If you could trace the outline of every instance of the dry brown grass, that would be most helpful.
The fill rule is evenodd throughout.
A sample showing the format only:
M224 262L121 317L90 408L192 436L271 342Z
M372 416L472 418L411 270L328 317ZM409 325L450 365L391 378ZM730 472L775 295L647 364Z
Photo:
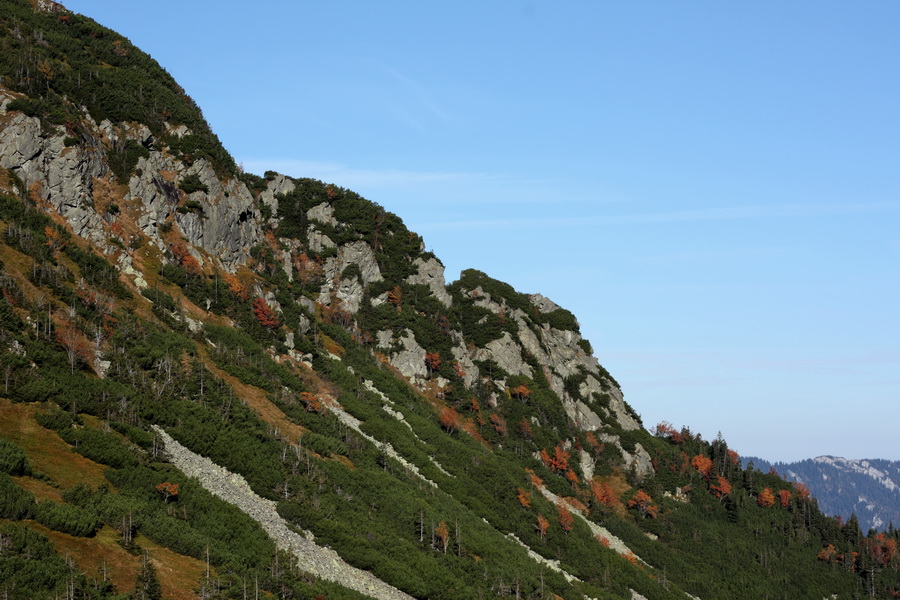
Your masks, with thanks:
M197 596L195 591L199 586L201 578L205 574L206 566L203 561L179 554L167 548L158 545L142 535L138 535L135 541L149 553L163 589L164 598L175 600L194 600ZM211 576L215 576L215 570L211 570Z
M29 522L29 526L51 539L57 552L61 555L70 557L84 573L99 580L105 575L120 594L133 591L140 566L140 558L125 551L118 543L119 533L106 525L92 538L77 537L51 530L34 522ZM176 553L159 545L142 535L138 535L134 541L148 553L159 578L164 598L174 600L190 600L196 598L195 590L205 572L205 562Z
M72 559L81 571L94 578L102 579L104 571L108 580L115 586L118 592L127 593L134 589L135 581L139 566L139 558L130 554L116 543L120 534L108 526L104 526L93 538L77 537L51 530L39 524L31 522L29 526L51 539L58 554Z
M34 415L39 411L39 406L16 403L4 398L0 398L0 436L17 444L23 449L33 469L44 473L64 490L81 482L94 487L109 483L103 474L107 467L94 462L78 454L54 432L42 427L34 420Z
M222 379L234 390L236 395L266 423L275 429L281 438L295 443L307 429L293 422L274 404L269 400L265 391L257 387L246 384L218 367L202 349L199 353L204 365L216 376Z
M62 502L62 494L60 489L52 486L45 482L29 477L13 477L17 484L24 489L32 493L38 501L50 500Z

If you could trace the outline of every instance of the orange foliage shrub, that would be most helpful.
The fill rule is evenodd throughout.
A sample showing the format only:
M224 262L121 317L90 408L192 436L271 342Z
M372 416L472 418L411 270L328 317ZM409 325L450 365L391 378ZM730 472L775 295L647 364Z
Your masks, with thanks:
M451 407L446 407L439 413L439 421L442 427L449 432L459 431L461 425L460 417L457 412Z
M529 421L524 417L518 424L518 429L520 434L524 437L528 439L533 439L534 433L531 425Z
M789 490L780 490L778 493L779 500L782 507L788 507L791 500L793 496Z
M253 301L252 308L254 315L259 323L264 327L270 329L277 328L280 324L280 319L276 311L270 307L266 301L262 297L258 297Z
M559 522L564 531L569 532L573 527L574 523L574 519L566 503L559 499L556 504Z
M176 483L165 482L158 484L155 488L164 496L164 500L167 501L172 497L176 497L179 493L179 489L180 485Z
M307 411L312 412L320 413L324 411L324 406L314 393L307 392L301 392L300 397L301 401L305 404Z
M447 552L449 545L449 530L445 521L441 521L434 531L439 543L439 548L445 553Z
M442 362L438 353L434 352L426 353L425 361L428 368L431 372L436 372L439 368Z
M489 418L491 425L499 435L505 435L507 431L507 425L505 420L499 415L495 413L492 413Z
M796 494L799 500L806 501L810 499L810 492L808 488L805 484L794 482L794 486Z
M196 258L193 257L185 244L178 242L176 242L169 247L175 259L179 266L192 275L199 275L202 270L200 265Z
M531 508L531 497L530 493L525 490L521 488L517 488L517 498L520 504L525 508Z
M655 518L658 513L658 508L653 501L650 495L643 490L639 490L629 501L628 506L632 508L637 508L641 516L645 518L649 516Z
M775 499L774 494L771 489L767 487L760 492L757 497L757 502L760 507L767 508L773 506Z
M717 498L722 498L730 494L732 490L732 484L725 478L721 476L717 476L717 480L716 483L711 485L710 489Z
M554 450L554 454L550 461L549 467L556 472L562 473L568 470L569 468L568 460L570 456L568 452L564 450L561 445L557 445Z
M544 536L545 536L549 527L549 523L546 518L542 514L538 514L536 522L536 528L542 540Z
M609 507L614 507L618 505L619 501L608 482L593 481L591 484L591 491L595 500L601 505Z
M393 305L399 310L401 309L402 295L402 291L399 285L393 288L388 292L387 301Z
M246 288L234 274L226 273L223 278L230 292L237 296L242 300L246 300L248 296L248 291Z
M511 391L512 395L518 399L522 400L526 400L530 398L531 392L529 388L523 384L518 386Z
M692 458L691 463L694 468L702 475L705 477L709 477L713 468L713 461L709 458L703 455L697 455Z

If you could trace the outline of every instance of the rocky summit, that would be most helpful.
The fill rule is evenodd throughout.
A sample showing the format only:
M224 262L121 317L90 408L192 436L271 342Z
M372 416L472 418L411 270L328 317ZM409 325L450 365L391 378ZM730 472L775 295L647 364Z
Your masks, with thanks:
M0 354L4 384L0 402L0 594L5 598L376 598L688 599L896 597L900 584L896 530L864 533L822 514L807 487L741 464L724 439L708 440L663 422L649 431L581 332L575 316L542 294L524 293L473 268L448 284L442 263L398 217L339 184L272 172L242 173L181 87L152 59L120 35L56 3L0 0Z

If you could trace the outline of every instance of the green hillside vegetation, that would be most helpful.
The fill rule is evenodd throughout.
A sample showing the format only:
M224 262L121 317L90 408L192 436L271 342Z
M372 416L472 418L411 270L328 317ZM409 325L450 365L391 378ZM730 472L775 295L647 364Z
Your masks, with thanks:
M15 101L13 107L32 116L40 116L49 124L64 126L74 141L89 142L81 125L83 106L97 123L103 121L140 123L149 127L158 144L164 144L188 161L206 157L223 173L237 173L237 167L206 122L200 109L175 80L148 55L131 44L126 38L81 15L67 11L45 13L34 10L27 0L3 0L0 4L0 75L4 84L28 96ZM141 148L125 141L110 150L110 162L121 175L132 169ZM169 135L166 125L185 125L193 134L180 137Z
M313 179L293 179L294 191L278 196L277 219L265 219L248 261L232 272L193 257L175 226L164 249L141 237L145 289L123 275L115 254L106 257L38 205L11 171L0 176L0 259L0 373L0 592L3 598L364 598L361 594L301 572L256 521L179 471L167 457L156 425L189 449L244 477L256 494L276 503L279 515L359 567L415 598L632 599L634 592L652 600L712 599L897 597L900 581L899 532L867 533L822 515L807 491L771 474L743 468L723 438L710 441L663 423L652 432L624 427L609 408L620 389L601 366L598 393L583 398L588 374L583 364L564 380L565 397L580 400L604 417L601 428L585 431L570 416L548 366L523 350L528 375L508 373L493 359L477 361L478 377L470 384L455 352L461 346L476 352L504 336L530 330L546 352L541 331L579 332L576 317L564 309L540 312L526 294L473 269L448 287L449 307L425 285L409 282L420 263L435 258L396 215L344 188ZM0 0L0 73L5 84L26 95L7 107L70 128L79 145L80 104L96 120L143 122L185 162L207 156L223 174L237 171L191 100L154 61L116 34L77 14L34 12L27 2ZM327 264L347 245L359 242L370 248L383 279L365 285L358 312L352 312L335 296L320 299ZM396 336L408 330L425 351L423 379L404 378L390 361ZM327 202L336 223L314 224L335 246L311 246L309 211ZM109 153L120 182L150 145ZM242 176L265 215L274 214L259 198L276 174ZM89 553L66 552L67 543L121 559L115 569L97 568ZM361 266L351 263L334 279L362 282ZM167 138L165 123L188 125L194 136ZM628 465L641 448L652 460L646 473ZM186 177L178 183L186 194L202 191L200 179ZM191 583L177 584L172 574L186 572L191 564ZM579 341L577 355L591 354L590 342ZM580 514L609 532L595 534ZM115 214L136 210L122 203Z

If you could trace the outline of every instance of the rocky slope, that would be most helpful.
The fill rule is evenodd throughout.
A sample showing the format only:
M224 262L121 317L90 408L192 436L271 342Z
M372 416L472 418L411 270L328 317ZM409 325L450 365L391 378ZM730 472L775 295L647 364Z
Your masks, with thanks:
M240 172L178 84L128 40L55 3L0 0L0 352L4 395L22 407L14 428L0 421L0 591L12 598L75 596L110 599L123 592L157 598L154 572L190 572L194 584L165 580L170 597L259 597L414 598L709 598L853 596L863 581L886 593L896 582L899 559L885 549L876 568L859 549L889 542L860 537L819 514L814 504L780 478L742 469L723 439L708 443L688 430L648 432L583 337L574 316L541 294L525 294L474 269L448 284L440 261L396 215L335 184L269 172L261 176ZM80 486L56 466L61 462L93 474ZM53 444L29 445L25 427Z

